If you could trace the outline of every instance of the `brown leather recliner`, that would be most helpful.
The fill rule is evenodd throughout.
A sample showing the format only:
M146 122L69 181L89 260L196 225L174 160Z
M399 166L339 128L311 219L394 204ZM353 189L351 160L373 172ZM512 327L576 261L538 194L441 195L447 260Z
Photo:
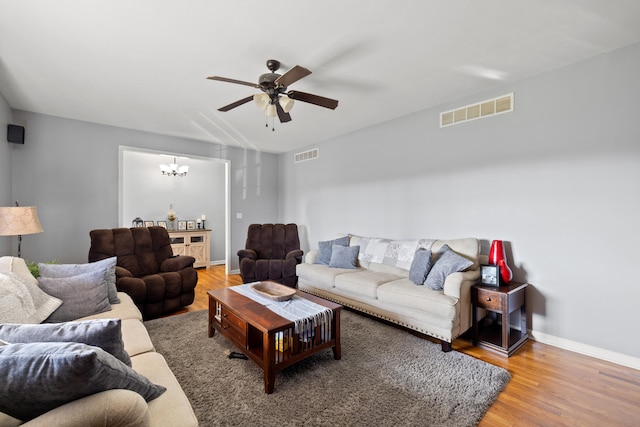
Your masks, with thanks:
M192 267L196 259L190 256L174 256L167 230L158 226L147 227L100 229L90 231L91 245L88 258L89 263L112 257L117 256L116 277L117 290L129 294L146 319L154 318L177 310L194 302L195 289L198 279L197 271Z
M248 229L247 238L245 248L238 251L240 266L240 272L244 283L266 280L272 280L294 288L297 286L296 266L302 262L303 252L300 248L297 224L251 224Z

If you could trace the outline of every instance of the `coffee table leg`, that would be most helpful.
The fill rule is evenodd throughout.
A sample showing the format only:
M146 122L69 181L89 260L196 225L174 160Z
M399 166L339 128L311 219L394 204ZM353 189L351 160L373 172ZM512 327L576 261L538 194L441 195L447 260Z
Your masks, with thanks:
M341 350L340 327L340 314L341 310L339 309L334 311L334 317L332 329L333 329L332 333L335 338L335 346L332 348L335 361L341 359Z
M274 392L275 378L275 333L263 333L263 363L264 379L265 393L270 394Z

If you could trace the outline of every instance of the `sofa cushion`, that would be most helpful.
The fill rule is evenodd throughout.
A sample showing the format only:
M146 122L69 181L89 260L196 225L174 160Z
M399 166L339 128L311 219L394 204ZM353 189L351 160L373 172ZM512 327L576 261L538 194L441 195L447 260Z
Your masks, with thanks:
M370 298L375 299L377 298L377 290L379 286L385 283L400 279L400 276L384 273L374 272L367 270L363 270L349 274L338 275L335 280L335 287L341 289Z
M445 295L442 291L433 290L425 286L416 286L408 277L398 280L386 283L377 288L378 301L396 305L399 307L406 307L434 314L440 317L453 318L456 313L456 305L459 299Z
M161 385L166 388L166 392L154 400L148 403L151 426L184 426L188 425L197 426L198 422L188 399L181 387L175 376L160 353L153 352L149 352L132 357L133 370L134 369L155 384Z
M442 290L444 287L444 283L448 275L452 273L462 271L472 266L474 263L453 251L446 244L439 250L439 256L430 271L424 284L431 289L436 290Z
M92 271L105 269L105 284L107 288L108 297L110 304L116 304L120 302L117 295L115 270L116 270L117 257L111 257L100 261L83 264L49 264L39 263L38 268L41 277L60 278L75 276L79 274L87 273Z
M331 258L329 264L329 268L336 268L357 269L357 260L360 247L358 246L346 246L334 245L332 251Z
M29 420L65 403L102 391L119 388L129 389L138 393L148 401L156 398L166 391L165 387L154 384L146 378L100 348L78 343L45 343L11 344L0 347L0 381L3 385L0 389L0 410L18 419Z
M335 278L340 275L347 274L353 274L358 271L362 271L361 267L356 270L339 268L329 268L328 265L312 264L303 263L296 266L296 273L299 279L316 287L329 289L334 287L335 283Z
M30 325L8 324L0 324L0 339L10 343L57 342L76 342L99 347L111 354L124 363L131 367L131 360L124 346L120 319L102 319L73 322Z
M416 250L409 272L409 277L414 284L418 285L423 285L426 278L431 267L431 251L427 249L421 249Z
M132 319L142 320L142 314L135 304L131 296L123 292L118 292L118 296L122 303L112 305L110 310L105 312L94 314L76 319L77 320L104 319L105 318Z
M82 317L98 313L105 312L111 309L105 284L105 269L102 269L69 277L61 278L38 277L39 286L47 293L62 300L62 305L45 321L50 322L62 322L74 320Z
M19 274L11 272L0 272L0 313L0 323L41 323L62 305L62 300L49 295L37 286L37 280L33 278L36 284Z
M124 348L129 355L129 356L133 357L137 355L155 350L148 333L144 325L140 320L134 319L124 319L122 322L122 335L124 344Z
M334 240L324 241L318 241L318 255L316 259L315 263L325 265L329 265L331 258L333 250L333 246L337 245L342 246L349 246L349 236L345 236Z

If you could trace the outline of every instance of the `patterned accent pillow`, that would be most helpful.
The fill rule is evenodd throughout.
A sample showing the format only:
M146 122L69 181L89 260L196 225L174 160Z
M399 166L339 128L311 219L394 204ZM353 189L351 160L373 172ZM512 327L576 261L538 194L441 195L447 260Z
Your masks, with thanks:
M448 245L444 245L439 252L440 255L428 274L427 278L424 283L424 285L433 290L442 290L447 276L452 273L462 271L472 266L473 262L463 257L450 249Z
M359 260L363 263L367 263L371 262L388 265L406 270L410 269L416 250L421 249L430 249L435 241L434 239L400 240L394 240L378 238L371 238L352 236L352 244L356 241L361 248L359 256Z
M31 276L35 282L35 284L21 275L11 272L0 272L0 323L40 323L46 319L56 310L61 306L62 301L46 293L38 287L36 279Z

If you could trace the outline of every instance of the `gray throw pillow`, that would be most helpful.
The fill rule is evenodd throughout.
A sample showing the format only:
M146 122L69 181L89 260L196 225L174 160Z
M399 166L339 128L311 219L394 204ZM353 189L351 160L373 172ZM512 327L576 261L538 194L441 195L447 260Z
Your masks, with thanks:
M423 285L426 279L428 274L431 267L431 250L421 248L415 251L414 257L411 264L409 272L409 279L417 285Z
M349 236L345 236L340 238L328 241L319 241L318 244L319 248L319 252L315 264L329 265L331 259L333 247L336 245L343 246L349 246Z
M11 343L56 342L76 342L98 347L111 354L127 365L131 367L131 360L124 348L121 326L121 319L98 319L73 322L29 325L13 324L0 324L0 340Z
M444 245L440 250L440 255L429 272L424 285L433 290L442 290L447 276L452 273L462 271L473 265L473 262L457 254L446 245Z
M331 258L329 264L329 268L338 268L357 269L357 259L359 252L360 246L346 246L334 245L332 251Z
M53 343L23 343L0 346L0 411L23 421L28 421L61 405L98 392L114 389L128 389L136 392L149 401L161 395L167 388L152 383L148 379L100 348L80 343L57 342Z
M116 278L115 272L117 261L117 257L112 257L100 261L84 264L50 264L38 263L38 269L41 277L58 278L62 278L69 277L98 270L106 269L105 276L105 284L107 287L108 296L110 304L116 304L121 303L117 295Z
M63 301L62 305L55 311L49 317L46 322L52 323L69 321L107 311L111 309L104 283L104 276L105 274L104 269L71 277L61 278L38 277L40 288L50 295L60 299Z

